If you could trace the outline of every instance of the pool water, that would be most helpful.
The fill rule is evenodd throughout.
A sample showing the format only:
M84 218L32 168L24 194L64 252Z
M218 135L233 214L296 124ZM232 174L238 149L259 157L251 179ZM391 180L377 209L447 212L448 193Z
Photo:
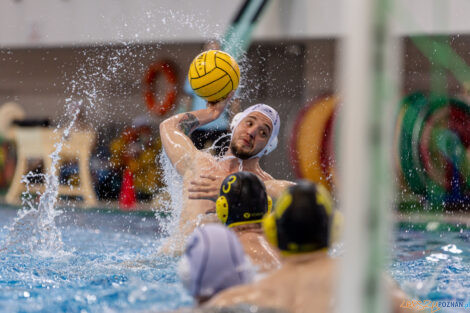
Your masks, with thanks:
M439 312L470 312L470 264L470 230L464 226L445 224L432 223L418 224L405 223L398 225L395 234L395 242L393 248L392 260L389 270L391 276L395 278L400 285L413 300L425 300L461 303L463 308L452 307L448 308L442 307Z
M61 248L52 251L20 249L3 250L10 231L4 226L11 226L18 212L12 209L0 209L0 312L137 312L141 311L166 312L185 306L193 305L192 299L184 289L176 273L176 259L159 256L156 252L162 241L162 229L159 221L153 214L119 213L108 211L73 211L67 210L56 218L56 224L61 234ZM470 231L465 228L440 226L432 231L426 231L426 225L402 224L395 230L395 242L392 247L392 260L388 271L412 299L437 301L454 300L466 303L470 302ZM447 310L443 308L440 312L470 312L469 310L455 308Z
M0 251L0 312L137 312L141 310L164 311L172 310L182 306L192 305L192 299L183 288L176 273L176 263L174 259L164 258L156 254L157 248L161 242L160 233L157 221L154 216L144 216L137 214L67 212L55 219L62 236L62 249L51 253L44 251L29 251L24 253L12 251ZM0 211L0 223L2 227L11 224L16 216L16 210L4 209ZM0 233L0 243L4 243L9 231L3 227Z

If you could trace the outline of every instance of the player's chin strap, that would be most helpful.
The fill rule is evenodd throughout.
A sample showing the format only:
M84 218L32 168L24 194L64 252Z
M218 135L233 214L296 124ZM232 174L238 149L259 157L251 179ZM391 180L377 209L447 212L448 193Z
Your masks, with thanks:
M253 112L258 112L264 115L270 119L272 123L273 127L270 138L268 142L264 148L257 154L248 159L259 158L270 153L277 147L278 141L278 135L280 127L280 121L279 116L276 110L269 106L265 104L256 104L251 106L242 112L235 115L232 120L230 127L232 132L231 138L232 140L233 132L243 119Z

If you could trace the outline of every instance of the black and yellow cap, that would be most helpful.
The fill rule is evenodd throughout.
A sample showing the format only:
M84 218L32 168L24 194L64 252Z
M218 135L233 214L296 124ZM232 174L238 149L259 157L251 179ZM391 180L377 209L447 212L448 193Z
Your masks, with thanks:
M308 181L302 180L295 185L288 187L279 198L276 203L272 212L266 215L263 221L263 227L266 237L270 243L279 248L281 252L290 253L297 253L310 252L327 248L330 242L330 230L332 222L333 210L333 204L329 193L326 188L321 185L316 185Z
M216 210L218 218L226 225L230 227L245 224L256 223L260 223L264 215L270 211L272 204L271 198L267 195L264 183L254 173L242 171L230 175L225 178L221 186L218 198L216 202Z

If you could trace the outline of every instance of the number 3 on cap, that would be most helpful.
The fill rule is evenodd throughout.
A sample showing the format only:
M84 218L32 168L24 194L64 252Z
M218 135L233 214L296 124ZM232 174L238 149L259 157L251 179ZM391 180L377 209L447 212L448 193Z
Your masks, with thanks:
M236 180L238 178L234 175L232 175L227 183L223 185L222 189L224 193L228 193L230 191L232 183L233 184Z

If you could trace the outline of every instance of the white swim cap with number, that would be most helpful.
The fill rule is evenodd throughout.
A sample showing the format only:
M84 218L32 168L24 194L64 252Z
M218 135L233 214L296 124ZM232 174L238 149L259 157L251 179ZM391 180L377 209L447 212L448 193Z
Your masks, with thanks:
M232 137L234 131L243 119L253 112L258 112L264 115L269 118L273 126L272 132L267 144L259 153L255 155L250 157L250 159L255 158L259 158L270 153L277 147L278 141L278 135L280 127L280 122L279 115L277 111L271 107L265 104L256 104L249 107L242 112L239 113L234 116L230 126L232 133Z

